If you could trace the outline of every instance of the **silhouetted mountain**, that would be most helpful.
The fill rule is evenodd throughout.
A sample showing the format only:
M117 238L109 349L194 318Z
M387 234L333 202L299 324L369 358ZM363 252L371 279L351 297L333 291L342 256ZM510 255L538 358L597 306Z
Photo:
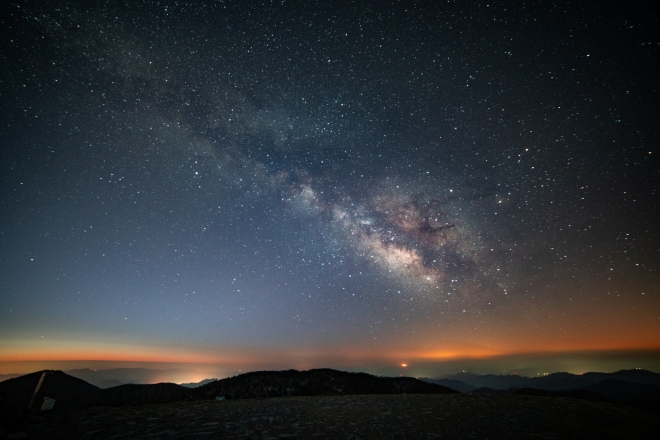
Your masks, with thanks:
M510 388L525 388L530 378L523 377L516 375L494 375L490 374L486 375L478 375L470 373L459 373L459 374L448 376L447 379L460 381L471 386L476 389L481 387L504 390Z
M621 370L614 373L585 373L585 375L606 375L610 379L619 380L633 383L653 385L660 386L660 374L646 370L638 369L631 370Z
M660 408L660 386L649 384L633 383L621 380L611 379L606 379L598 383L587 387L586 390L598 393L614 401L631 405L647 407Z
M563 372L537 377L524 377L516 375L477 375L469 373L462 373L448 377L449 380L457 380L475 388L485 387L503 390L511 388L517 389L528 388L551 391L564 391L588 387L609 379L625 381L625 382L660 386L660 374L644 370L623 370L613 373L587 373L579 375Z
M77 369L65 371L69 375L82 379L101 388L107 388L124 384L151 384L169 382L176 383L188 380L191 376L192 371L179 369L157 370L141 368L117 368L103 370Z
M199 398L213 398L217 396L225 396L230 399L264 397L330 395L367 394L401 394L406 393L431 394L456 393L456 391L446 387L407 377L383 378L364 373L351 373L328 369L316 369L301 372L296 370L280 371L266 371L246 373L241 375L217 381L203 386L197 389Z
M436 383L453 384L458 381L474 388L468 392L475 394L510 394L555 397L565 397L627 404L650 409L660 408L660 374L644 370L623 370L613 373L596 373L592 372L578 375L564 372L556 373L540 377L523 377L515 375L500 376L496 375L479 375L468 373L461 373L445 379L428 380Z
M199 382L195 383L185 383L179 384L182 386L188 388L197 388L206 384L214 382L218 380L217 378L213 378L211 379L205 379Z
M105 373L108 370L93 370L85 368L86 369L74 369L65 371L65 373L77 378L81 379L100 388L108 388L120 385L127 383Z
M588 373L581 375L576 375L568 373L554 373L547 376L535 378L530 378L526 385L526 386L551 391L561 391L586 387L602 380L606 377L604 373Z
M56 400L57 408L64 408L74 406L76 401L83 398L90 398L97 395L101 390L97 387L79 379L66 374L61 371L45 370L6 380L0 383L0 394L5 396L5 402L2 409L6 411L14 411L27 409L33 394L42 375L45 371L46 375L35 398L31 409L39 410L45 396Z
M197 388L189 388L170 383L147 384L127 384L105 389L101 389L82 380L71 376L61 371L49 371L43 382L32 409L39 409L44 396L56 399L56 409L79 407L139 405L181 401L211 399L221 395L231 399L263 397L318 395L367 394L430 394L457 393L454 390L408 377L386 378L378 377L363 373L350 373L327 369L319 369L300 372L295 370L255 372L220 380L214 380ZM37 372L0 382L0 394L8 397L2 407L8 411L17 411L26 409L42 372Z
M474 387L465 383L457 380L447 379L440 379L422 378L418 379L425 382L432 383L446 387L462 393L468 393L476 389Z
M379 377L364 373L351 373L328 369L317 369L306 371L264 371L247 373L221 380L205 380L206 384L193 389L170 383L147 385L126 384L106 389L102 389L60 371L48 371L31 408L38 410L45 396L55 399L57 409L79 407L136 405L210 399L221 396L231 399L266 397L367 394L442 394L459 392L446 386L406 377ZM614 375L648 383L635 383L611 378L609 374L593 373L578 376L565 373L538 378L519 378L540 387L527 387L501 389L490 387L480 387L469 390L474 394L517 394L552 397L568 397L593 400L604 400L651 408L660 408L660 386L651 384L659 375L649 372L621 371ZM41 371L0 382L0 403L4 412L25 410L44 371ZM478 377L472 375L467 378L474 383L480 380L501 384L510 381L521 382L506 375L502 381L497 381L493 375ZM586 382L590 385L567 390L546 389L542 388L581 384ZM454 386L461 386L461 382L447 381Z
M92 384L99 387L100 388L105 389L122 385L124 385L125 384L117 380L111 379L106 379L104 380L96 381Z
M660 374L644 370L623 370L613 373L588 373L577 375L563 372L550 374L546 376L529 378L516 376L478 375L467 373L462 373L451 377L459 377L469 385L489 384L472 390L471 394L510 394L555 397L566 397L583 399L595 401L606 401L648 408L660 408ZM456 379L444 379L453 383ZM438 383L443 379L436 379L434 383ZM508 386L514 383L518 386Z

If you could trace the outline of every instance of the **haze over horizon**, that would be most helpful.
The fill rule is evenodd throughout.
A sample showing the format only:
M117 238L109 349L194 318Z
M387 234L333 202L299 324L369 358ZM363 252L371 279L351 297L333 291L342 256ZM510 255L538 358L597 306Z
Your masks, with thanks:
M241 2L37 3L11 1L0 4L2 70L0 76L0 375L59 365L193 367L197 373L324 367L393 375L432 376L470 369L482 373L611 371L639 368L660 372L660 266L658 64L657 14L643 3L637 6L563 1L531 5L417 1L384 2L380 7L360 2Z
M561 372L576 374L591 372L611 373L622 370L641 369L660 373L660 356L655 352L632 352L616 353L606 352L583 354L543 355L507 356L503 358L477 359L455 359L446 361L424 362L402 365L394 365L390 363L340 363L298 364L290 362L266 360L260 363L248 364L248 368L239 364L207 364L159 362L101 361L80 360L76 361L24 361L0 362L0 375L25 374L46 369L67 371L85 369L106 373L110 378L133 377L131 369L147 369L153 378L149 383L167 382L182 383L196 383L206 379L221 379L255 371L287 370L291 369L306 370L316 368L331 368L343 371L364 372L380 376L399 376L439 378L449 377L460 373L508 375L535 377ZM119 369L123 372L118 375L113 374L115 369Z

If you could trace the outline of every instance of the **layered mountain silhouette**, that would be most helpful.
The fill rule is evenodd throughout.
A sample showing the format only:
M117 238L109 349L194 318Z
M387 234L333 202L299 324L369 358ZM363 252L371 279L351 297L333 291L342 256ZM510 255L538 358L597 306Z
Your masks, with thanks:
M183 383L180 384L181 386L189 388L196 388L218 380L219 379L214 378L212 379L205 379L199 382Z
M601 382L607 379L618 380L625 382L660 386L660 374L645 370L635 369L633 370L622 370L612 373L603 373L591 372L578 375L564 372L560 372L538 377L525 377L517 375L480 375L469 373L461 373L439 379L420 378L431 383L443 384L451 388L461 387L467 392L484 387L499 390L529 388L551 391L563 391L587 387Z
M652 408L660 408L660 374L642 370L624 370L614 373L588 373L581 375L559 373L537 378L528 378L517 376L508 376L460 374L449 378L420 380L408 377L379 377L364 373L351 373L328 369L316 369L305 371L264 371L247 373L220 380L212 380L205 384L194 388L168 383L160 383L151 385L137 384L125 384L103 389L60 371L46 370L17 377L0 382L0 408L3 413L20 411L28 409L38 411L46 397L55 400L57 410L103 406L120 406L214 399L220 396L227 399L240 399L294 396L344 395L363 394L439 394L465 392L480 394L518 394L555 397L567 397L615 402ZM38 392L33 395L42 376L43 380Z
M173 382L178 383L183 382L191 376L192 371L188 370L178 369L158 370L142 368L118 368L101 370L86 369L76 369L63 371L70 375L81 379L100 388L108 388L125 384L151 384L165 382Z
M609 401L647 407L660 407L660 374L645 370L636 369L634 370L623 370L613 373L586 373L578 375L563 372L537 377L526 377L515 375L480 375L468 373L461 373L444 378L435 379L421 378L421 380L442 385L461 392L467 392L475 394L521 394L545 396L579 398L593 400Z
M46 375L30 409L39 410L45 396L55 400L57 408L136 405L196 400L214 399L219 396L229 399L238 399L268 397L364 394L401 394L405 393L430 394L458 393L449 388L407 377L385 378L362 373L351 373L328 369L317 369L302 372L294 370L253 372L221 380L215 380L196 388L191 388L170 383L162 383L150 385L138 384L126 384L104 389L98 387L60 371L43 371L37 372L0 382L0 404L4 411L15 411L27 409L41 377L44 372Z

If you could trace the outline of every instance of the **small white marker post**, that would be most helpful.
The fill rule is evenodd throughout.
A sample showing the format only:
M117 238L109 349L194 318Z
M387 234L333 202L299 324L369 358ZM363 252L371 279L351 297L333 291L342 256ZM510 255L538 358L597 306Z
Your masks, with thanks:
M42 374L40 379L36 387L32 397L28 406L28 409L32 409L31 408L34 402L36 396L44 380L46 373L46 371L45 370Z

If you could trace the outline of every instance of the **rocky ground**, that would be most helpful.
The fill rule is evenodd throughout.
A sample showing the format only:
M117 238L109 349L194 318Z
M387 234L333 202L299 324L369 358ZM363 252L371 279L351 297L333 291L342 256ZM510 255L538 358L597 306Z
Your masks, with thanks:
M655 438L660 430L659 418L655 413L612 404L574 399L525 396L478 396L446 395L371 395L295 397L217 401L181 402L155 405L93 408L41 415L8 430L0 438L69 439L164 439L187 438L297 439L526 439L610 438L647 439Z

